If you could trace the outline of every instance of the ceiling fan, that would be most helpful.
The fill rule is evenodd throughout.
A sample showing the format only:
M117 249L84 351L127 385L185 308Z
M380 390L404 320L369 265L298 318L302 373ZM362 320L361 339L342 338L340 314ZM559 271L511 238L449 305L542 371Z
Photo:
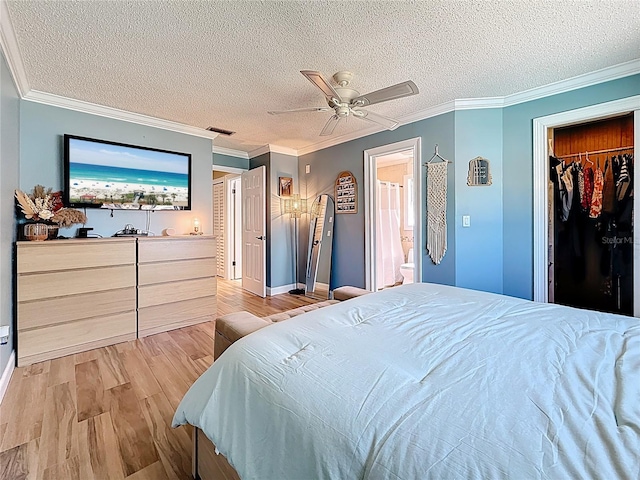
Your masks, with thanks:
M360 108L371 105L418 94L418 89L414 82L407 81L362 95L357 91L349 87L354 74L347 71L340 71L333 75L337 88L331 85L320 72L307 70L300 72L312 83L322 91L329 107L317 107L303 108L279 111L269 111L268 113L274 115L286 113L307 112L327 112L333 109L334 113L329 119L320 133L321 136L331 135L339 121L352 116L378 124L389 130L393 130L399 125L398 121Z

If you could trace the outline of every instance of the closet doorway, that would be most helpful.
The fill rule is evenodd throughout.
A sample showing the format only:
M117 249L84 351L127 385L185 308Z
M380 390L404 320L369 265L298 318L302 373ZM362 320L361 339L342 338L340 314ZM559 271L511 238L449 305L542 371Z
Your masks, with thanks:
M550 176L554 193L549 195L550 220L549 225L549 300L560 304L633 316L634 278L633 240L634 236L633 216L634 127L633 113L618 117L552 129L549 133L553 148L550 157Z
M213 200L212 217L213 235L216 239L217 249L217 265L216 272L217 276L230 280L238 280L242 278L242 229L241 192L241 178L239 174L242 170L229 167L213 167L221 170L213 170L213 181L212 190Z
M613 118L633 118L633 140L631 144L617 146L624 147L633 145L632 153L634 164L637 165L638 141L640 137L640 96L636 96L533 119L533 296L533 300L542 302L563 300L562 296L570 293L555 291L557 254L562 254L556 248L555 214L558 200L555 196L554 185L552 181L550 155L576 155L580 163L584 152L591 152L588 159L597 165L597 156L594 160L592 153L599 150L595 145L584 147L584 151L561 152L555 149L564 147L554 145L554 136L576 133L568 129L581 125L588 129L597 127L596 123ZM620 306L623 302L622 293L624 288L631 288L631 305L629 314L640 317L640 247L640 228L634 228L624 241L631 242L632 260L625 265L632 270L630 279L626 279L629 286L623 287L622 270L611 270L611 256L607 257L601 253L597 267L602 272L611 271L611 290L605 282L602 289L608 296L614 308L606 307L602 309L618 311L617 276L620 276ZM579 278L584 276L578 263L563 258L565 272L561 275ZM604 242L612 246L619 238L606 231L609 222L605 222L605 241L600 236L600 243ZM579 253L588 251L580 249L580 230L578 234L571 237L570 249L575 247L574 252ZM640 197L634 194L631 202L632 212L640 212ZM629 186L635 192L639 192L640 182L636 174L630 180ZM600 153L611 160L610 156L627 153L622 151ZM587 308L603 308L599 306L587 306ZM556 293L560 293L560 299L555 298ZM603 151L611 147L598 148ZM588 163L585 158L581 163ZM592 136L594 142L597 136ZM567 274L567 264L570 268Z
M405 283L421 282L421 261L420 248L421 226L419 218L420 183L419 179L420 165L420 138L409 140L365 151L365 209L366 289L374 291Z

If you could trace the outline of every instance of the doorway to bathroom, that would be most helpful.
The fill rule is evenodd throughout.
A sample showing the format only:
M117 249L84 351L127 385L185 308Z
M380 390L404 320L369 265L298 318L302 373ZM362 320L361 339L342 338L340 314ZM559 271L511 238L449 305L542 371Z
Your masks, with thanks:
M416 138L365 151L365 171L366 265L366 288L375 291L403 284L421 281L421 275L414 272L422 272L420 250L422 229L419 218L419 201L421 197L419 176L420 168L420 139Z

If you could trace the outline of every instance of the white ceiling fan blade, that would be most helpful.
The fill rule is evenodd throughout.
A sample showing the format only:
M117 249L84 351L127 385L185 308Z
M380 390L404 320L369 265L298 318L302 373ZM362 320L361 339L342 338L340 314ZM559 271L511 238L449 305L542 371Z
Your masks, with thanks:
M266 112L272 115L277 115L286 113L307 112L325 112L333 110L328 106L326 107L313 107L293 109L288 110L274 111Z
M396 120L375 113L370 111L362 110L352 110L353 115L358 118L364 119L383 126L389 130L393 130L399 126L399 122Z
M322 130L320 134L320 136L327 136L332 134L334 130L340 119L337 115L333 115L333 116L329 118L329 119Z
M351 103L354 105L365 106L414 95L419 93L418 89L414 82L410 81L406 81L398 84L368 93L354 99Z
M332 85L328 82L320 72L314 71L304 70L300 72L307 78L307 79L321 90L324 94L328 101L336 99L340 102L342 102L340 95L336 91Z

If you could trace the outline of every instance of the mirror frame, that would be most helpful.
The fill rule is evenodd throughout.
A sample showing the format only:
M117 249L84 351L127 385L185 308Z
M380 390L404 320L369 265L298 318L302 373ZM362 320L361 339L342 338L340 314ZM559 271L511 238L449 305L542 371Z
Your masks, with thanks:
M328 299L332 297L331 280L331 268L335 218L335 204L333 198L327 194L320 194L314 201L310 210L309 233L309 240L307 254L307 259L305 273L305 295L316 298ZM327 286L326 291L317 289L319 282L317 281L318 271L326 269L327 273ZM317 236L320 217L323 219L320 232L320 240ZM326 264L318 268L322 261ZM324 208L323 213L319 212L320 208Z

